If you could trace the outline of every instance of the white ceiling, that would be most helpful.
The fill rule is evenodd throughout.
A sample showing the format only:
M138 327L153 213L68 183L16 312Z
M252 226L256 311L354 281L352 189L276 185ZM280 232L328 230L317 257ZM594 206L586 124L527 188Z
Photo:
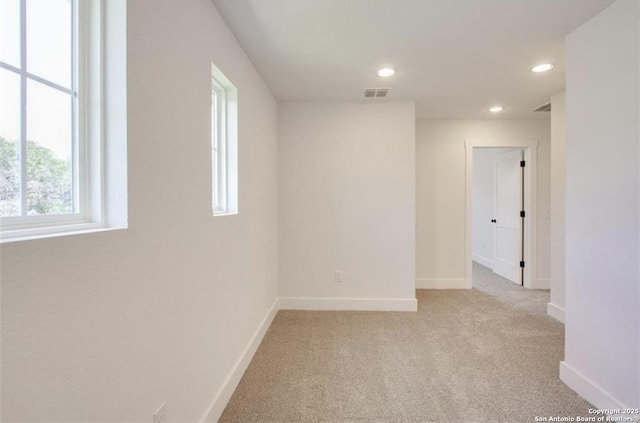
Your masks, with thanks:
M389 100L416 100L418 118L468 119L496 117L486 110L496 103L507 108L500 118L548 118L549 113L531 113L532 109L548 101L551 95L564 88L563 40L566 35L613 2L615 0L213 0L223 16L278 100L360 100L362 89L370 87L392 87ZM529 68L543 62L555 63L555 69L545 74L532 74ZM397 75L387 79L377 77L374 72L381 67L397 68Z

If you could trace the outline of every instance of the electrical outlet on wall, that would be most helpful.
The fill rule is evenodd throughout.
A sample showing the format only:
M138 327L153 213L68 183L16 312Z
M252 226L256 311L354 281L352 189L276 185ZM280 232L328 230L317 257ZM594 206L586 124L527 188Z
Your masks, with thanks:
M163 402L157 410L153 415L153 423L167 423L166 410L166 402Z
M342 283L343 281L343 271L341 270L336 270L334 276L334 281L337 283Z

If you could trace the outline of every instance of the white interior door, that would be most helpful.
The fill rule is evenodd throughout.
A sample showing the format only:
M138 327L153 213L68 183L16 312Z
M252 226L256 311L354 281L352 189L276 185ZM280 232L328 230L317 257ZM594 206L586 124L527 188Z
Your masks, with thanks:
M522 250L522 219L520 215L522 208L522 169L520 165L523 153L520 149L496 155L495 166L495 194L494 199L495 203L494 212L494 261L493 272L517 284L521 284L521 272L520 265Z

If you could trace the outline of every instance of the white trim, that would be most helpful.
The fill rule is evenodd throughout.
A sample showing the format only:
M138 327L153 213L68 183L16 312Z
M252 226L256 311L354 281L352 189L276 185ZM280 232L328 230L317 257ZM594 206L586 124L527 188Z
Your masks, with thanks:
M472 254L472 261L473 261L490 269L493 269L493 261L485 257L481 256L477 254Z
M76 177L78 181L78 191L77 196L80 201L80 209L86 211L86 219L98 224L104 225L104 194L105 182L103 173L104 169L104 153L103 149L105 104L104 93L104 79L106 72L104 68L105 42L104 44L105 19L102 0L78 2L77 19L78 43L76 47L78 55L85 58L77 63L77 81L78 100L75 106L79 109L77 126L79 131L77 135L79 142L76 154L80 164Z
M633 408L629 405L626 405L616 399L610 394L602 388L570 366L566 361L560 361L560 379L568 386L583 398L598 409L614 409Z
M25 194L27 183L27 114L27 78L25 73L27 68L27 58L26 45L27 35L26 0L20 0L20 25L21 37L20 42L21 48L20 71L20 87L21 92L20 109L20 178L20 216L27 216L27 198ZM78 163L73 163L74 168ZM4 230L6 228L2 227L0 229Z
M466 204L465 239L465 276L467 289L472 287L472 266L473 216L472 203L473 195L472 191L473 161L473 148L519 148L524 150L525 170L525 209L527 213L524 230L525 234L525 245L524 258L526 265L524 272L524 286L530 289L534 287L537 280L537 262L536 258L537 238L537 162L538 140L516 140L503 142L487 142L465 141L466 159L465 171L466 175L465 200Z
M101 77L94 75L91 79L100 86L90 88L92 93L100 96L100 98L91 97L93 101L99 101L103 104L99 109L92 107L94 111L89 129L96 132L90 135L92 152L91 173L88 178L92 181L91 191L100 195L92 195L91 209L95 216L94 220L99 220L111 228L126 228L128 223L128 135L127 112L128 108L127 95L127 0L94 0L92 4L91 37L93 43L101 42L101 51L92 50L92 72L102 72Z
M460 279L416 279L416 289L469 289L466 282L464 278Z
M215 395L210 405L200 422L217 422L231 398L243 375L250 363L262 340L278 311L279 300L276 298L271 308L262 322L260 326L228 375L219 391Z
M228 187L227 174L227 146L228 142L226 129L227 125L226 112L227 103L226 94L226 88L217 80L215 76L212 76L212 130L213 172L213 212L215 216L223 214L227 214Z
M106 227L101 223L97 223L78 221L80 222L71 222L67 224L61 224L54 226L40 227L0 232L0 244L21 241L25 241L43 238L50 238L59 236L74 235L101 231L111 229Z
M334 311L398 311L413 312L417 311L417 300L413 298L313 298L280 298L280 310L311 310Z
M565 323L565 309L556 305L552 303L548 303L547 306L547 314L557 320L563 323Z
M546 278L540 278L535 281L535 283L529 288L534 289L545 290L549 290L551 285L550 284L550 279Z

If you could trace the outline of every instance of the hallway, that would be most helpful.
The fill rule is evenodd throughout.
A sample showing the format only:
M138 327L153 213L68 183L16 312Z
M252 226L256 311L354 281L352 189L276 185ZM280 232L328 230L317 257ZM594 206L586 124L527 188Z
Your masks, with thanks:
M550 290L529 290L506 279L492 272L492 270L475 262L473 264L473 288L503 304L507 304L532 314L543 315L547 315L546 309L550 296Z

